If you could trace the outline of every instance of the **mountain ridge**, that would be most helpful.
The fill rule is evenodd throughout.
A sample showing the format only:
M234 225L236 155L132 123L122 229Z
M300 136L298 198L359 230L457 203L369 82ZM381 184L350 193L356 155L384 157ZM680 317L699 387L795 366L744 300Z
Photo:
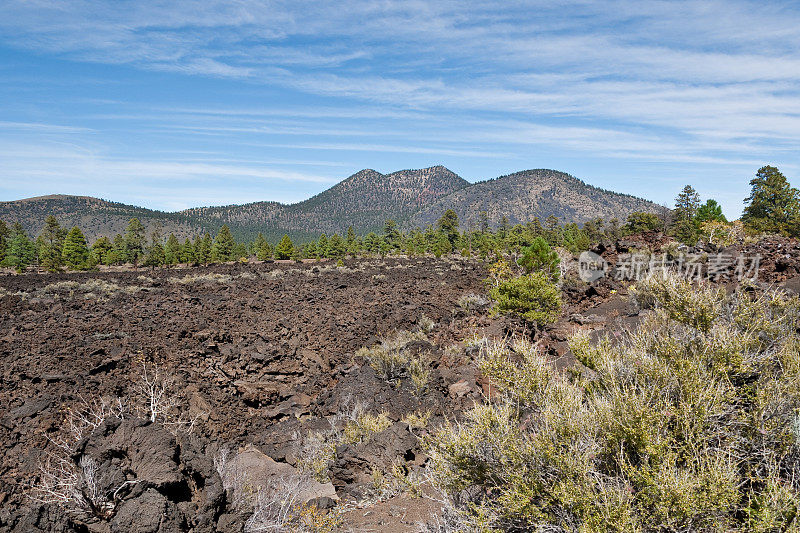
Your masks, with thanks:
M411 226L424 226L434 223L445 209L454 208L465 228L477 223L482 212L487 214L490 225L496 226L505 215L510 224L529 222L536 216L542 223L548 216L555 216L561 221L581 223L600 217L608 220L615 218L623 221L633 211L659 211L665 209L650 201L629 194L612 191L591 185L567 173L550 169L529 169L473 183L470 187L460 190L417 212L409 221Z
M404 169L385 174L365 168L310 198L291 204L267 200L220 206L195 207L175 212L160 211L86 196L47 195L0 203L0 219L9 222L20 221L29 233L38 234L45 217L53 213L64 226L78 225L90 239L122 232L132 216L139 217L148 229L159 225L163 233L174 233L181 239L206 231L214 232L227 223L238 238L251 239L260 232L274 241L286 232L294 239L316 238L320 233L344 233L350 225L359 233L380 231L386 218L391 218L406 229L434 224L445 209L453 208L457 213L464 229L475 225L482 212L486 212L491 226L497 226L505 215L511 224L554 215L562 222L583 222L597 217L625 219L631 211L663 211L662 206L641 198L596 187L566 173L548 169L532 169L471 183L441 165L418 169Z

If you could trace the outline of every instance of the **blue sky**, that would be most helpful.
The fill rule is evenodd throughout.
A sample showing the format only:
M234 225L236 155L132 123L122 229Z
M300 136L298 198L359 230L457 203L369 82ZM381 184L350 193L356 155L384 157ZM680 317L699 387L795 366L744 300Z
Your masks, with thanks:
M364 167L384 172L442 164L473 182L532 167L563 170L595 185L670 204L686 182L721 202L729 216L738 216L752 176L762 164L778 165L796 186L800 186L800 17L799 2L673 1L480 2L352 0L345 3L293 1L182 1L0 0L0 201L52 193L83 194L165 210L263 200L290 202L305 199Z

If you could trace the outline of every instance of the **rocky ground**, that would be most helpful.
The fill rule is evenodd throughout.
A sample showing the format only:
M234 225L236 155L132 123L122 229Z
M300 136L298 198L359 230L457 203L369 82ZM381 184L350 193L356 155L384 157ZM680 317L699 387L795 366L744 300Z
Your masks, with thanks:
M349 260L340 268L328 263L267 263L220 265L205 268L0 277L0 531L195 532L258 530L254 506L270 517L277 512L272 501L258 507L254 501L263 494L289 494L329 511L301 518L323 530L337 528L354 531L417 531L439 511L436 495L424 481L425 458L418 439L445 419L455 419L489 390L474 366L481 339L533 334L560 368L575 364L565 341L578 329L590 329L597 337L638 322L638 312L628 295L628 281L614 279L614 270L626 253L645 249L678 251L667 237L647 235L599 245L594 251L610 263L608 276L588 285L569 272L563 286L566 307L558 324L536 333L514 319L489 318L484 286L485 266L477 261L421 259ZM743 252L762 255L759 281L800 290L800 244L781 240L749 246ZM87 496L86 469L95 473L94 509L73 502ZM400 354L402 361L381 374L372 363L382 354ZM53 488L52 479L74 474L77 463L82 481ZM741 248L722 250L702 245L688 252L708 255L742 252ZM735 284L733 277L720 276L718 283Z
M471 370L459 366L458 355L445 355L443 348L486 325L485 306L468 311L457 303L464 295L483 292L484 268L473 261L391 260L351 261L339 269L331 264L242 264L175 270L0 277L0 355L3 370L0 391L0 531L241 531L245 519L226 499L214 461L224 449L234 456L250 444L260 456L256 463L298 466L308 432L344 425L357 409L374 416L384 412L390 425L373 439L342 444L330 469L335 493L325 495L340 498L340 505L352 504L351 521L367 528L355 504L360 501L382 499L373 489L373 471L383 472L399 459L405 472L422 464L417 438L402 418L421 409L436 411L458 410L465 397L479 393L463 385L451 396L448 388L465 380L474 385ZM71 453L91 448L104 469L116 471L118 484L131 480L110 521L64 514L58 505L42 505L30 499L30 489L55 442L65 437L68 414L102 398L111 403L122 397L130 414L120 422L115 416L76 437ZM425 353L432 374L423 394L415 391L407 378L388 384L355 351L397 331L419 332L412 349ZM144 371L167 386L170 403L166 426L146 422L148 412L139 387Z

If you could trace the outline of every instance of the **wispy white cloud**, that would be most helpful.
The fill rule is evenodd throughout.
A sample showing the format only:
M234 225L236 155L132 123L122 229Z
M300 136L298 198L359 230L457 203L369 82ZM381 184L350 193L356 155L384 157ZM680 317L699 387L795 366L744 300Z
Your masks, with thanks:
M327 174L307 173L279 168L283 162L253 161L239 161L227 162L214 156L203 158L199 154L195 157L178 161L141 158L129 160L105 155L84 147L59 143L44 143L34 144L8 140L0 137L0 165L4 170L5 177L0 183L0 196L4 201L26 196L57 193L82 194L136 203L159 209L167 209L171 206L212 205L258 201L267 198L287 202L302 200L308 194L292 190L292 185L306 182L314 192L327 187L341 179L336 171Z
M421 146L409 146L390 144L346 143L261 143L262 146L308 150L319 150L365 152L426 154L444 156L457 156L475 158L495 158L510 157L511 154L504 152L496 152L477 149L478 150L441 148L436 148Z
M64 134L73 133L84 133L92 131L88 128L59 125L54 124L22 122L0 121L0 131L6 131L20 133L29 132L41 134L44 133Z
M138 132L195 139L218 137L236 146L257 145L294 150L410 154L466 158L519 158L526 153L519 147L540 147L627 161L658 161L715 166L752 166L762 159L775 158L787 166L796 165L800 133L800 6L792 1L761 2L740 0L666 1L609 0L466 2L407 0L352 0L347 6L306 0L292 2L197 0L186 2L147 0L122 4L98 0L8 0L0 5L0 43L72 60L238 81L250 87L269 87L317 97L315 107L266 102L261 106L147 106L119 109L85 117L88 122L141 123ZM189 167L150 167L150 171L177 175L227 175L228 166ZM24 119L16 126L0 122L0 130L36 131L35 120ZM59 133L88 133L77 127Z

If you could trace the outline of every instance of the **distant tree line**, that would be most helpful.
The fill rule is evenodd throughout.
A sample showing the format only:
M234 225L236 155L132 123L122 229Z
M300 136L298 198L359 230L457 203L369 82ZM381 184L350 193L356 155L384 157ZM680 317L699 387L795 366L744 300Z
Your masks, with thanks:
M615 239L631 234L649 231L665 231L684 243L692 244L716 231L718 236L731 226L718 203L711 198L703 204L694 188L687 184L676 199L674 210L660 214L640 212L630 214L626 221L593 219L580 226L575 223L562 224L554 215L541 222L537 217L525 224L511 225L504 216L496 230L490 227L488 213L481 213L478 227L460 232L458 217L453 210L446 210L435 226L403 232L392 219L386 219L382 232L357 235L351 226L345 234L321 235L316 239L296 244L286 234L274 245L259 233L251 243L237 241L226 224L213 236L207 232L181 242L173 233L164 238L158 226L148 236L139 218L131 218L124 233L110 237L102 236L89 245L80 228L63 229L53 215L47 217L38 236L32 240L19 223L9 226L0 220L0 265L23 270L32 264L49 271L94 269L99 265L125 265L157 267L185 264L201 265L251 259L262 260L342 259L346 257L383 256L394 254L443 256L455 253L483 258L508 254L518 257L526 249L539 241L577 253L604 239ZM753 233L772 233L795 237L800 236L800 194L775 167L764 166L750 183L752 190L739 223L744 230Z

